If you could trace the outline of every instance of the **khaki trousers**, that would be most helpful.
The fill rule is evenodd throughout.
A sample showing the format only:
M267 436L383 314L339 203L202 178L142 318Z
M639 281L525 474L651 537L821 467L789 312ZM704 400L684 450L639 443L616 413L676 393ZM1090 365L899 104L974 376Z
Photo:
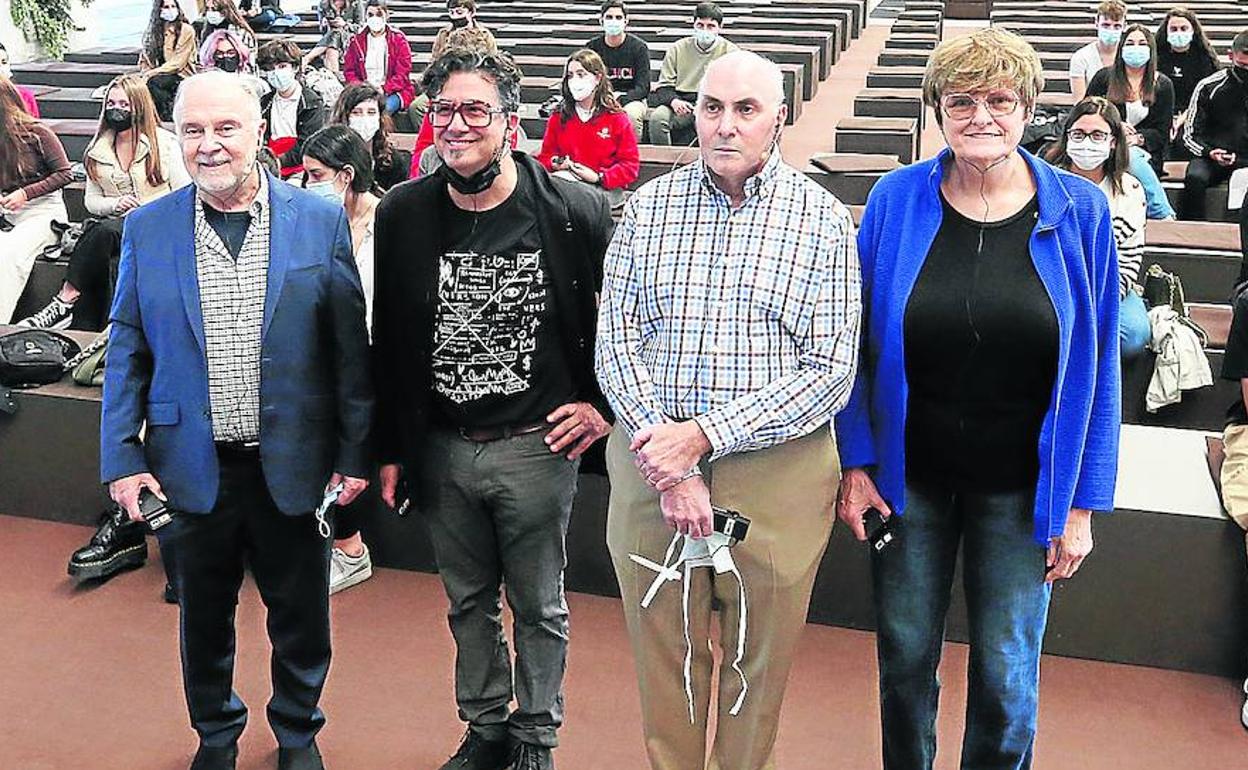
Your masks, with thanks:
M695 718L691 725L683 675L686 647L682 619L682 585L673 582L663 586L647 609L639 604L657 574L629 560L629 552L660 563L674 533L662 520L658 495L646 485L635 467L628 434L618 427L609 437L606 455L611 484L607 530L608 544L620 588L639 681L645 744L653 770L768 770L775 767L773 751L792 655L806 621L812 585L834 521L834 501L841 470L835 446L828 429L761 451L731 455L703 467L714 504L738 511L752 521L748 536L731 550L745 583L747 603L747 644L741 667L749 685L742 708L736 716L727 713L742 690L739 676L728 665L735 659L739 611L739 587L731 572L716 576L711 568L696 568L691 571L689 629L692 651L691 676ZM717 688L716 736L708 758L707 736L714 663L711 647L712 596L720 602L719 634L723 664Z
M1227 513L1241 528L1248 530L1248 425L1231 425L1225 428L1223 436L1224 458L1220 473L1220 482L1223 505ZM1246 549L1248 549L1248 533L1246 533Z

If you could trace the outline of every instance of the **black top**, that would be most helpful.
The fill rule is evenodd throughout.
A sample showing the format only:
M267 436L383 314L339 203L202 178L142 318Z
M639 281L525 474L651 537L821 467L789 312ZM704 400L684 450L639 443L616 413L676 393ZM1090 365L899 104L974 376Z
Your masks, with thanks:
M961 215L942 198L943 221L910 294L904 318L905 365L909 389L906 425L906 472L959 491L1000 492L1035 486L1039 471L1039 432L1052 396L1059 348L1057 315L1032 261L1028 243L1039 212L1036 198L1018 213L1004 220L983 225Z
M1135 129L1144 137L1144 147L1150 154L1150 164L1160 173L1168 150L1170 134L1175 108L1175 94L1174 87L1167 76L1159 72L1155 84L1153 104L1148 105L1148 112L1145 118L1135 125ZM1087 95L1107 97L1109 80L1113 68L1102 68L1088 84ZM1127 110L1124 102L1114 102L1123 121L1127 121Z
M432 381L435 422L456 427L519 426L541 421L558 406L572 401L575 391L559 335L555 298L535 214L532 184L522 172L515 190L504 203L484 212L464 211L448 199L444 206L444 228L433 330Z
M624 42L619 46L613 48L606 43L604 35L600 35L587 42L586 47L598 54L603 60L614 91L624 93L619 99L621 104L647 99L651 89L651 74L650 53L646 42L634 34L626 33Z
M1238 381L1248 377L1248 291L1243 291L1234 300L1233 315L1225 350L1221 373L1221 377L1228 380ZM1228 407L1226 425L1248 425L1248 410L1241 395Z
M204 218L220 238L232 257L237 260L251 223L252 219L250 211L236 212L221 212L203 202Z
M1193 90L1199 81L1216 71L1218 64L1215 60L1211 60L1205 53L1194 46L1189 46L1188 50L1182 53L1172 51L1158 52L1157 71L1165 75L1171 80L1174 90L1174 112L1182 112L1188 108Z
M1227 67L1201 82L1193 93L1188 118L1189 131L1184 134L1184 140L1192 154L1207 157L1212 149L1221 149L1231 151L1248 158L1248 75L1233 67Z

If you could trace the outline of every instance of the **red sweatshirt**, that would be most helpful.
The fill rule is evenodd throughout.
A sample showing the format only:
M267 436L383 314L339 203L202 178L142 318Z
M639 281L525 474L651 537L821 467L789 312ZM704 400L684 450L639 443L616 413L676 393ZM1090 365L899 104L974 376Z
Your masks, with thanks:
M563 155L594 170L601 175L601 186L605 189L623 188L635 181L639 174L639 153L635 134L629 117L625 112L598 112L586 123L577 114L565 122L561 112L554 113L549 119L537 159L547 170L552 170L551 157Z

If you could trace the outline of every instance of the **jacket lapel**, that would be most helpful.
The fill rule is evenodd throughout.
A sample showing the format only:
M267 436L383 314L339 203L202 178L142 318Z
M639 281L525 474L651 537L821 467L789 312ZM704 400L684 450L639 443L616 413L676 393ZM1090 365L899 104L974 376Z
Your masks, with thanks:
M270 239L269 258L262 332L262 342L267 334L284 283L292 241L296 236L295 220L296 216L293 200L288 188L270 175L268 182L270 205Z
M184 220L184 226L172 228L171 232L179 234L171 242L180 285L180 290L187 318L202 353L206 354L203 320L196 261L195 242L195 201L196 189L194 185L188 185L176 193L182 198L177 208L178 216Z

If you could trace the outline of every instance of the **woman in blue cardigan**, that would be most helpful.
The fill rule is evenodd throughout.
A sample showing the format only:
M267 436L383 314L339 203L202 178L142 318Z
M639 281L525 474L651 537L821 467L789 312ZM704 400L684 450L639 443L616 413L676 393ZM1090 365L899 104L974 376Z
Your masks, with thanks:
M939 45L929 62L922 89L950 146L937 157L887 174L871 192L858 237L863 286L863 339L860 368L849 404L835 419L844 473L837 514L863 540L865 511L873 507L894 518L895 540L873 557L885 770L931 768L936 751L937 672L955 562L961 546L971 640L967 716L962 758L963 768L1028 768L1034 743L1040 652L1052 581L1072 577L1092 548L1091 511L1112 511L1120 412L1117 257L1107 199L1092 183L1049 166L1017 147L1043 83L1039 59L1025 40L993 27Z

